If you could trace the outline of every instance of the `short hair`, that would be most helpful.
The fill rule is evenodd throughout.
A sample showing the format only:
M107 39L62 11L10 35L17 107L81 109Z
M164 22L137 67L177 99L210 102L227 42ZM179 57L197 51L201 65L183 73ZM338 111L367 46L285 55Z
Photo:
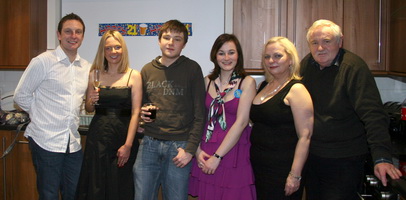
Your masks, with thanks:
M237 62L234 71L238 76L245 77L246 73L244 69L244 62L242 48L238 39L235 35L226 33L219 36L218 36L213 45L211 51L210 55L210 59L214 64L214 68L210 75L208 76L210 80L214 80L220 75L221 69L217 61L217 54L220 48L227 42L232 42L235 44L238 56Z
M290 78L293 79L297 80L301 80L302 78L300 75L300 62L298 54L296 48L292 42L288 39L285 37L277 36L279 37L274 37L270 38L264 46L261 61L262 67L265 68L265 53L267 46L272 44L277 43L283 47L285 51L289 58L292 62L291 66L289 67L290 73ZM268 82L272 81L274 78L267 70L263 70L265 71L265 77Z
M96 56L92 65L91 70L97 69L102 70L108 71L108 62L106 58L105 57L105 50L106 40L111 37L118 41L121 45L123 51L122 54L121 59L119 63L119 68L116 70L120 73L123 73L127 71L130 66L129 62L128 49L125 42L124 38L120 32L116 30L108 30L108 31L104 33L100 40Z
M170 20L164 23L160 29L160 31L158 35L159 36L158 39L160 40L162 37L163 33L170 31L183 33L184 37L184 43L186 44L188 40L188 31L185 25L179 21L174 19L172 20Z
M85 25L82 19L81 18L81 17L76 14L72 13L66 15L59 21L58 26L58 32L60 33L62 32L62 28L64 23L69 20L75 20L79 21L82 24L83 28L83 35L85 32Z
M340 26L329 20L321 19L316 21L315 21L309 29L306 36L307 41L310 43L311 36L317 28L324 27L330 28L334 35L338 43L341 42L342 37L343 35Z

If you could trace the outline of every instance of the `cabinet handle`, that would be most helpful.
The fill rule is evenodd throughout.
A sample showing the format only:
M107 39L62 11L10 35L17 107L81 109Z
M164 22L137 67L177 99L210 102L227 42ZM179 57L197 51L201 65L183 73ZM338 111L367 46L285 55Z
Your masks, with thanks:
M294 0L293 2L294 6L293 17L293 43L296 47L296 30L297 26L296 28L297 22L297 0Z
M282 11L282 0L279 0L278 5L279 3L278 7L279 5L278 12L278 36L281 36L281 19L282 13L281 15Z
M4 187L3 188L3 199L6 200L7 200L7 190L6 173L6 158L2 159L3 161L3 181L2 179ZM6 141L6 137L3 137L2 140L2 149L3 153L5 151Z
M378 25L379 23L378 28L378 61L377 59L378 64L381 64L381 51L382 45L381 47L382 37L382 0L379 0L379 18Z

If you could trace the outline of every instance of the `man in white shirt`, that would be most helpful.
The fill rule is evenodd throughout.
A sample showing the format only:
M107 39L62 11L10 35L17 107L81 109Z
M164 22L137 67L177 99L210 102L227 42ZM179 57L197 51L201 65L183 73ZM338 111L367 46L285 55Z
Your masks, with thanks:
M26 130L25 135L28 139L37 176L37 187L40 200L52 200L59 199L59 195L65 200L72 200L74 199L83 156L80 143L80 136L78 132L80 106L84 97L88 83L88 79L90 64L79 56L77 52L84 38L85 26L83 21L78 15L71 13L62 18L58 25L58 30L57 34L60 44L55 50L42 53L38 56L32 59L22 76L14 94L14 101L24 110L29 113L31 121Z

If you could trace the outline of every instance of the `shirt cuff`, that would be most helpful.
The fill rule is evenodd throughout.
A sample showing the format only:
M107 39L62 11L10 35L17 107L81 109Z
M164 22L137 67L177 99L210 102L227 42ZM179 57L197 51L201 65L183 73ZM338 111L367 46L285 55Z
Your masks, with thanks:
M374 163L375 165L381 163L386 163L393 164L392 160L389 160L385 158L380 158L376 160L375 161Z

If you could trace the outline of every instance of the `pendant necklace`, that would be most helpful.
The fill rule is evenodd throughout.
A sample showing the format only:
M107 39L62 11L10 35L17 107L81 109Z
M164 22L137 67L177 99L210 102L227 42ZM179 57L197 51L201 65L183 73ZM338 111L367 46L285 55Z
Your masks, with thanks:
M264 99L270 96L271 96L278 91L281 87L281 86L286 84L290 79L287 80L278 86L273 90L272 91L265 94L259 99L262 101L264 101Z

